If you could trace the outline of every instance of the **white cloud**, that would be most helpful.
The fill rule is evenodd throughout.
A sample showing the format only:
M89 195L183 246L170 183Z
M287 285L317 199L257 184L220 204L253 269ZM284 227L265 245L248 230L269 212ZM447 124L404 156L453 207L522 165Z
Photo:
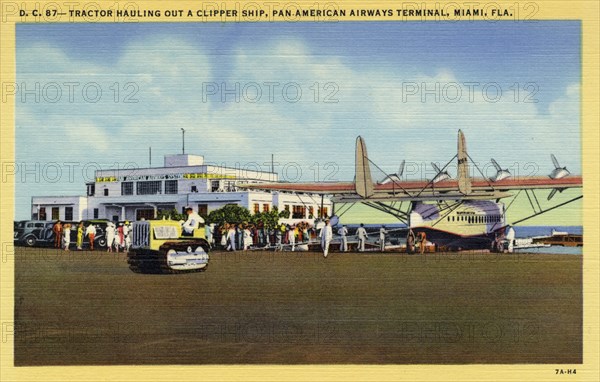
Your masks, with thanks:
M277 161L294 161L303 165L305 179L314 180L314 171L309 167L316 162L323 168L325 162L334 161L340 166L339 180L351 180L354 157L354 142L357 135L365 136L371 157L388 171L396 171L400 160L420 162L445 162L455 154L457 129L465 130L471 155L476 160L486 162L492 156L507 167L516 161L535 161L545 173L550 171L549 153L554 153L574 172L580 171L579 86L574 83L544 111L535 103L515 102L509 89L505 89L501 101L494 103L485 100L479 87L470 103L464 84L470 80L456 77L450 67L430 76L417 72L401 72L393 67L357 69L347 62L345 57L325 57L314 54L299 38L274 41L264 46L240 47L233 52L228 78L217 77L219 70L210 54L191 42L172 37L155 37L136 40L123 50L123 54L114 64L103 63L100 57L74 58L55 47L38 43L18 50L18 82L46 84L50 81L99 84L104 93L98 103L87 103L78 92L74 103L69 102L66 93L60 103L36 102L17 102L17 157L24 161L43 161L52 158L84 158L105 163L136 161L146 166L148 147L152 146L156 163L159 155L178 152L181 145L180 128L186 128L186 151L204 154L207 161L232 164L245 161L268 162L273 152ZM259 84L264 95L256 104L243 99L238 104L230 97L223 103L219 93L203 101L202 90L205 82L226 83L231 88L239 81L241 88L250 83ZM402 98L407 81L432 88L437 84L461 83L463 94L459 102L435 101L431 95L422 103L419 94ZM296 82L304 92L298 103L286 102L281 92L284 84ZM18 185L24 196L46 193L35 184ZM122 99L136 88L126 87L129 82L137 84L136 103L125 103ZM267 100L268 81L279 82L272 103ZM336 103L322 102L335 90ZM119 85L118 102L114 102L114 82Z

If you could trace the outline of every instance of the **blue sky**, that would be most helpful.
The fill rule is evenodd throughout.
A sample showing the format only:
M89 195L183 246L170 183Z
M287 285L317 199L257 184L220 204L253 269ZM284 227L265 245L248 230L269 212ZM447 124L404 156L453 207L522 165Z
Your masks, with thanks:
M328 162L335 162L339 169L331 179L352 180L354 138L361 134L366 140L371 158L383 169L393 173L403 159L415 164L412 177L432 177L429 161L444 163L455 154L457 129L465 130L470 155L484 167L491 157L520 174L546 174L551 171L550 152L574 173L581 173L580 118L580 22L541 21L533 22L406 22L143 24L17 24L17 84L30 90L39 84L40 103L31 95L16 98L16 158L20 166L43 166L55 161L66 171L65 162L79 163L71 180L65 171L58 181L17 177L16 218L27 218L31 195L77 195L85 192L82 168L90 162L106 168L132 162L144 168L148 163L148 147L152 145L154 166L162 162L162 155L181 151L180 127L186 129L186 152L205 155L206 161L231 165L269 161L273 152L280 172L284 163L296 163L303 169L301 180L315 180L315 161L321 181L331 168L324 168ZM248 89L253 98L256 83L264 94L257 103L228 96L223 103L220 94L207 94L207 83ZM91 82L103 90L99 102L86 102L80 90ZM287 102L281 92L284 85L294 83L288 94L295 95L296 86L303 90L298 102ZM421 99L423 86L433 90L438 83L439 102L433 94ZM268 102L268 82L277 82L273 102ZM122 102L124 97L136 88L135 103ZM76 83L73 101L69 101L67 83ZM322 102L335 89L335 103ZM59 101L53 102L57 86L63 92ZM527 95L535 89L534 102L524 102ZM496 87L503 89L497 102L488 99L497 97ZM314 83L318 83L319 95L315 103ZM474 84L472 100L466 84ZM115 103L114 83L120 89ZM488 95L481 88L492 83ZM384 177L374 169L374 178Z

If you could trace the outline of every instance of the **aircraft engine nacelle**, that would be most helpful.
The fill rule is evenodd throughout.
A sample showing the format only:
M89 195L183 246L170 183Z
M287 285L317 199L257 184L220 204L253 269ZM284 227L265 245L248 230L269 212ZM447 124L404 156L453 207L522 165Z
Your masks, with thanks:
M561 167L558 161L555 156L551 153L551 158L553 163L555 167L553 171L548 176L552 179L560 179L570 175L570 173L567 169L566 167Z
M505 170L500 170L492 177L489 179L493 182L502 181L500 180L506 179L512 176L512 175L509 171Z
M432 183L437 183L446 180L451 179L450 175L446 172L441 172L443 173L440 173L433 178Z
M492 177L489 179L493 182L501 181L502 180L508 178L513 175L506 169L502 169L498 163L492 158L491 161L494 166L496 170L496 174Z
M552 179L560 179L570 175L570 172L565 168L556 168L550 173L549 177Z

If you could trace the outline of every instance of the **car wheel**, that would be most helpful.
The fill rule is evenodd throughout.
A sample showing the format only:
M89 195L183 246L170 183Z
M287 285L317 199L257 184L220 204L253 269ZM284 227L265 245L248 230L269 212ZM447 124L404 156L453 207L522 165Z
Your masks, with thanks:
M104 238L102 238L97 241L97 245L100 247L106 247L107 243L106 239Z
M36 238L34 236L30 236L26 238L25 241L24 241L27 246L32 247L36 244Z

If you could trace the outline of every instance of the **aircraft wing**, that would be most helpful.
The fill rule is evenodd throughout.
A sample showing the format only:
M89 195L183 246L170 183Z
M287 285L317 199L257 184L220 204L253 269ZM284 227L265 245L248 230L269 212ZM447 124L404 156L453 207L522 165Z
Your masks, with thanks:
M496 180L484 178L471 178L468 163L464 134L459 129L458 140L458 174L457 179L441 179L437 176L432 180L401 180L397 173L393 177L389 175L383 183L373 183L365 144L363 139L359 136L356 141L355 182L322 182L300 183L279 182L237 185L242 188L285 192L308 193L332 196L335 201L342 202L379 201L420 201L450 199L456 200L497 199L513 196L510 191L544 189L551 190L550 198L557 192L569 188L582 188L582 176L571 176L567 169L558 167L558 161L552 156L556 168L550 176L539 176L513 177L505 170L499 169L509 176ZM440 169L434 164L439 176L445 169ZM500 168L494 160L496 168Z
M241 188L259 190L289 192L304 193L309 193L323 195L354 194L356 193L354 182L323 182L301 183L279 182L269 182L271 183L247 184L242 184L237 186Z
M481 178L473 178L471 182L472 192L510 191L532 189L555 189L582 188L582 176L574 176L558 179L552 179L546 176L538 177L525 177L504 179L500 181L494 182ZM318 182L304 183L272 182L267 183L240 185L241 188L275 191L319 194L320 195L339 195L356 194L355 182ZM395 181L383 184L373 184L373 196L393 195L404 196L415 195L420 192L429 195L433 192L438 193L448 193L458 190L459 184L457 180L446 180L431 184L427 181Z

